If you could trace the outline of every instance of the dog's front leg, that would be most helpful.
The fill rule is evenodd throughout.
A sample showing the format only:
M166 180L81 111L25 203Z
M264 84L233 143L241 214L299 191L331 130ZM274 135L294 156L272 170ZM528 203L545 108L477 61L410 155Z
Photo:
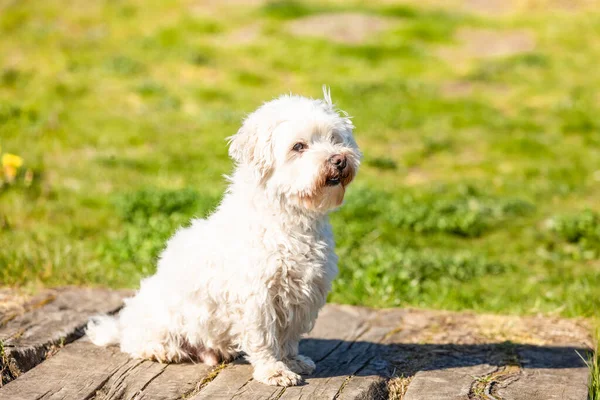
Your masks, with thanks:
M301 376L294 372L283 362L277 335L276 324L268 320L270 313L258 307L254 310L246 313L246 316L251 317L246 319L243 333L241 343L242 350L247 354L247 358L254 368L254 379L266 384L276 386L293 386L299 384L302 380Z
M316 366L312 359L306 356L299 354L299 345L300 335L296 335L298 336L288 341L283 345L284 359L284 363L293 371L299 374L308 375L312 374L315 370Z

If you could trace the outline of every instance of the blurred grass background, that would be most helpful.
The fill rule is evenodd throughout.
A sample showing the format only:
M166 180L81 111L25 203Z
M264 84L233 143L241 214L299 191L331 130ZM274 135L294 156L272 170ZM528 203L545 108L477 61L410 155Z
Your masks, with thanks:
M226 184L221 176L231 170L224 138L236 131L244 115L278 94L289 92L318 97L322 83L330 84L335 102L354 117L356 136L366 158L341 210L332 216L340 258L340 276L335 282L331 301L374 306L416 306L511 313L540 313L592 317L600 307L600 68L600 3L593 1L526 0L498 1L338 1L312 2L241 0L113 1L0 1L0 152L19 156L24 162L17 168L6 158L0 195L0 284L27 288L71 284L135 287L141 277L153 273L156 255L174 230L194 216L204 216L217 204Z

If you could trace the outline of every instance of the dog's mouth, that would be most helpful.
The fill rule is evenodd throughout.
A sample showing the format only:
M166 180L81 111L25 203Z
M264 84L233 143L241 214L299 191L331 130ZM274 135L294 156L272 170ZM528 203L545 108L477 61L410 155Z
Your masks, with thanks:
M337 167L328 162L324 167L325 167L323 179L324 177L325 179L320 181L320 185L327 187L339 187L337 186L345 187L353 180L354 174L354 169L351 165L347 165L343 168Z
M340 185L345 187L350 183L353 177L352 172L350 168L346 168L342 171L336 170L329 173L325 180L325 186L330 187L335 187Z
M326 183L327 186L336 186L340 184L341 182L341 180L339 176L335 177L327 178L325 183Z

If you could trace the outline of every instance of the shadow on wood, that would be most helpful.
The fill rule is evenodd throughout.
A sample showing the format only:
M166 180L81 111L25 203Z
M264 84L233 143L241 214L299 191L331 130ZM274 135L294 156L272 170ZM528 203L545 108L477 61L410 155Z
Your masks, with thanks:
M8 381L0 390L0 400L26 400L38 398L113 400L120 399L237 399L260 400L279 399L370 399L401 398L405 400L466 400L496 398L506 400L586 400L588 369L579 354L584 355L590 342L589 330L582 321L551 318L498 316L425 310L395 309L379 310L339 305L327 305L322 311L313 332L300 344L301 352L316 360L317 369L302 386L283 388L264 385L252 380L252 367L240 359L226 366L211 368L201 364L161 364L150 361L132 359L115 347L102 348L92 345L86 337L79 339L81 328L93 313L114 311L120 307L122 297L128 294L92 289L67 288L52 291L48 297L25 303L23 307L0 315L0 339L4 344L0 365L3 379ZM21 354L28 354L34 349L36 356L23 361Z

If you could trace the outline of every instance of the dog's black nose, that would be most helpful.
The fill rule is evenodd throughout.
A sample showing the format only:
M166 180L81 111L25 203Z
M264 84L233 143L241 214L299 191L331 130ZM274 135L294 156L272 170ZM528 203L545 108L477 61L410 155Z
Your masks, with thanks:
M346 157L343 155L339 154L335 154L329 158L329 162L338 168L338 170L343 170L346 166Z

